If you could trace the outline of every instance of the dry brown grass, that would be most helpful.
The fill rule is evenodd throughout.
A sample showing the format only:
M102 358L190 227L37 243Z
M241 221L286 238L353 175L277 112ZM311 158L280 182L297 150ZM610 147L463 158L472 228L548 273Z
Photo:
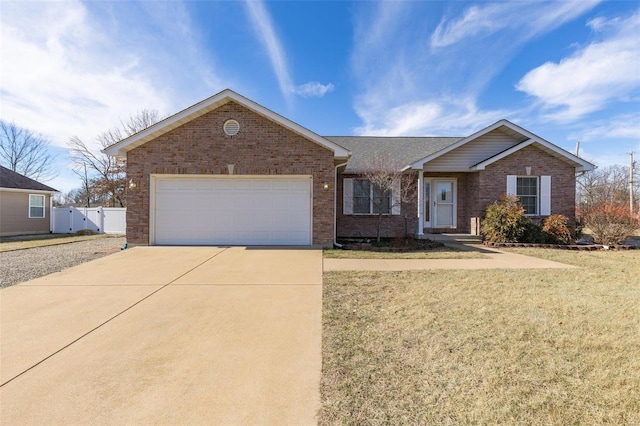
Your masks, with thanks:
M474 251L463 251L447 247L434 250L399 253L385 252L361 251L333 249L327 249L323 251L323 257L327 258L342 259L470 259L487 258L482 253Z
M88 236L67 236L67 234L52 234L56 236L37 237L33 237L33 239L14 239L10 237L4 237L0 242L0 252L4 252L47 246L77 242L100 238L108 238L112 235L103 234Z
M322 407L320 424L617 424L640 424L640 251L618 252L578 252L526 249L523 253L581 266L579 270L526 270L326 273L324 277Z

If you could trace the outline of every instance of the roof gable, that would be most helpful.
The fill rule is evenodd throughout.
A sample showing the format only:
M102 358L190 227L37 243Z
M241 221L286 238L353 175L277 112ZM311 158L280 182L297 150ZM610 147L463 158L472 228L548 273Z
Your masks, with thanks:
M525 147L532 143L535 143L544 150L551 153L576 167L576 171L585 171L592 170L595 166L587 161L580 158L534 134L514 124L507 120L503 119L437 152L426 156L410 165L412 169L424 169L428 163L472 142L488 134L497 130L505 133L513 138L517 143L513 146L498 153L488 153L484 160L471 166L468 171L483 170L485 166Z
M11 170L0 165L0 188L22 190L42 191L49 192L58 192L57 190L32 179Z
M292 131L333 152L335 158L348 158L350 154L348 150L324 138L270 110L248 99L229 89L227 89L165 119L104 149L103 152L109 155L124 157L127 152L152 140L229 102L235 102L248 109Z

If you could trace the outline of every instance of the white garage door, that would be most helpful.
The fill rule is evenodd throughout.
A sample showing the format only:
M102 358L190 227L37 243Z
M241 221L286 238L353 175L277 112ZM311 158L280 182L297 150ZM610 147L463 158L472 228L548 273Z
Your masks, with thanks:
M240 177L155 177L155 206L152 241L159 245L311 245L311 177L272 177Z

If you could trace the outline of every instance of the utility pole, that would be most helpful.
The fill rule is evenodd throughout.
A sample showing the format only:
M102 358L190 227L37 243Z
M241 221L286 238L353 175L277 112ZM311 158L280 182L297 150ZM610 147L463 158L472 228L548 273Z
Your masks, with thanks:
M630 201L630 213L633 218L634 215L634 166L635 164L633 158L633 151L628 152L630 156L629 179Z

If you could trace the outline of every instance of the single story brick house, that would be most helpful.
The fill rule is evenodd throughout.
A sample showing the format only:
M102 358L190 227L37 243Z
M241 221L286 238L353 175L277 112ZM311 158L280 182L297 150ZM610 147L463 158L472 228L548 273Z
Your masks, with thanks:
M375 188L363 182L362 173L370 160L384 156L412 176L418 195L412 202L390 207L386 213L384 235L393 236L437 231L475 233L485 208L505 191L520 196L528 214L539 217L559 212L574 219L576 173L594 169L592 164L506 120L501 120L467 137L323 137L230 90L225 90L105 149L104 153L127 158L127 241L133 245L307 245L330 246L340 237L370 237L376 234L375 218L378 213L361 197L374 194Z
M0 166L0 236L35 234L45 234L51 232L52 228L51 219L52 195L58 191L50 187L4 167Z

